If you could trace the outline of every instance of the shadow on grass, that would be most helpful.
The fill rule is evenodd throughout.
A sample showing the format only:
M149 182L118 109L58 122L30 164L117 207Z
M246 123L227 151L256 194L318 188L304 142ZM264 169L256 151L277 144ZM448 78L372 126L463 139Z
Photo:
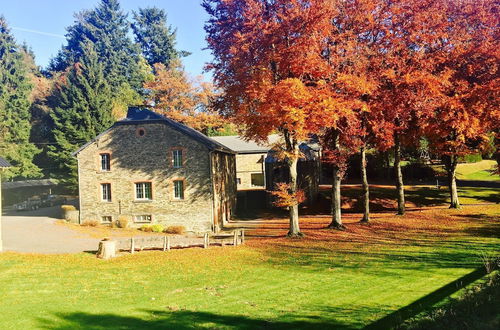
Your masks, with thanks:
M313 316L293 315L291 320L268 320L248 317L241 315L224 315L207 312L189 311L185 310L179 311L144 310L145 318L130 316L125 316L114 314L93 314L81 312L75 313L58 313L54 315L59 319L55 320L45 318L40 320L40 328L47 329L161 329L179 329L177 330L202 328L213 329L229 328L240 329L347 329L354 329L352 326L333 320L327 317L325 319ZM328 315L327 311L324 315Z
M400 324L405 320L431 308L435 304L445 299L451 295L475 281L486 275L486 271L484 267L480 267L468 274L450 283L406 306L392 313L365 327L366 330L377 329L390 329Z

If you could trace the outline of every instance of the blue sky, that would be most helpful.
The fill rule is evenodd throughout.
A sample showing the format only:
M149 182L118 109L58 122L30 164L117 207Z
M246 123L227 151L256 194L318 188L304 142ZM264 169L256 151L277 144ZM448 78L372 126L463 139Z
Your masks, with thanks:
M8 0L1 1L0 14L5 16L17 41L21 42L26 41L34 51L38 65L46 66L51 58L65 42L64 35L67 27L74 22L73 14L83 9L89 9L95 7L99 0ZM204 63L210 60L210 51L202 49L206 46L203 26L208 16L200 5L200 0L120 0L122 9L127 12L138 9L138 7L157 7L165 9L168 15L168 23L177 28L177 39L178 49L188 51L193 54L183 60L187 71L192 75L202 74Z

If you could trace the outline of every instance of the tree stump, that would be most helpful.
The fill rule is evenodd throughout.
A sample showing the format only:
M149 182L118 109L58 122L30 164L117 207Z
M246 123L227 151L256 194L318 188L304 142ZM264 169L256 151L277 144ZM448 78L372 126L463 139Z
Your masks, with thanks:
M99 247L97 253L97 258L105 259L109 259L115 257L116 255L116 241L109 240L105 239L103 239L103 240L99 242Z

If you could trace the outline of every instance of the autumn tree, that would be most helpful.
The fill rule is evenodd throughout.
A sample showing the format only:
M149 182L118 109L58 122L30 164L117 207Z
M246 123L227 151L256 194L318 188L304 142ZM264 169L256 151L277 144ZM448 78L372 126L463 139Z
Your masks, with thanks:
M297 194L297 163L300 156L299 144L307 138L309 133L316 132L336 117L332 114L338 109L329 96L330 92L325 81L329 68L322 53L327 47L328 38L331 33L331 19L334 10L333 1L265 0L204 0L203 5L210 17L205 27L208 45L215 57L208 67L213 70L216 87L222 89L223 111L246 129L242 133L246 138L260 141L267 140L267 136L273 132L278 132L282 138L290 177L289 192L292 196L291 200L299 200L292 195ZM289 205L290 221L289 237L301 236L298 214L298 202Z
M439 48L430 54L436 63L436 73L444 77L441 102L433 110L432 117L427 121L426 130L433 149L442 156L448 176L450 195L450 208L458 208L460 205L458 197L456 179L456 169L459 157L467 154L476 153L484 149L490 140L489 132L498 130L499 126L500 74L499 76L500 56L498 45L500 18L500 7L499 2L488 0L454 2L442 0L442 13L446 16L444 33L444 37L440 39Z
M441 8L439 3L429 0L418 1L402 0L393 1L381 0L378 5L381 10L380 23L376 31L378 39L374 52L378 89L370 99L371 117L371 129L374 133L380 150L385 150L393 146L394 152L394 168L396 181L397 199L397 214L401 215L405 214L405 198L403 178L401 166L401 149L406 144L413 144L419 141L420 127L429 115L431 110L440 99L442 77L435 74L434 69L435 62L429 59L429 53L433 51L436 43L442 35L444 18L440 12Z
M154 64L155 72L153 80L146 82L143 87L148 91L146 104L154 110L174 120L182 123L206 134L214 130L222 129L228 122L212 108L211 101L216 95L212 84L205 82L201 78L195 79L191 79L185 71L179 59L173 59L168 67L160 63Z

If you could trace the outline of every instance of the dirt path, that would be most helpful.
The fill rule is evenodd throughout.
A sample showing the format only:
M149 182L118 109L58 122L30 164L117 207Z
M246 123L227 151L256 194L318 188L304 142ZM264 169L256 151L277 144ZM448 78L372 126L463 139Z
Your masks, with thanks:
M4 247L4 251L11 251L29 253L53 254L68 253L76 253L86 251L92 251L97 249L99 239L93 238L61 225L54 224L57 220L56 216L59 208L57 207L39 209L35 211L17 212L10 212L2 216L2 235Z

